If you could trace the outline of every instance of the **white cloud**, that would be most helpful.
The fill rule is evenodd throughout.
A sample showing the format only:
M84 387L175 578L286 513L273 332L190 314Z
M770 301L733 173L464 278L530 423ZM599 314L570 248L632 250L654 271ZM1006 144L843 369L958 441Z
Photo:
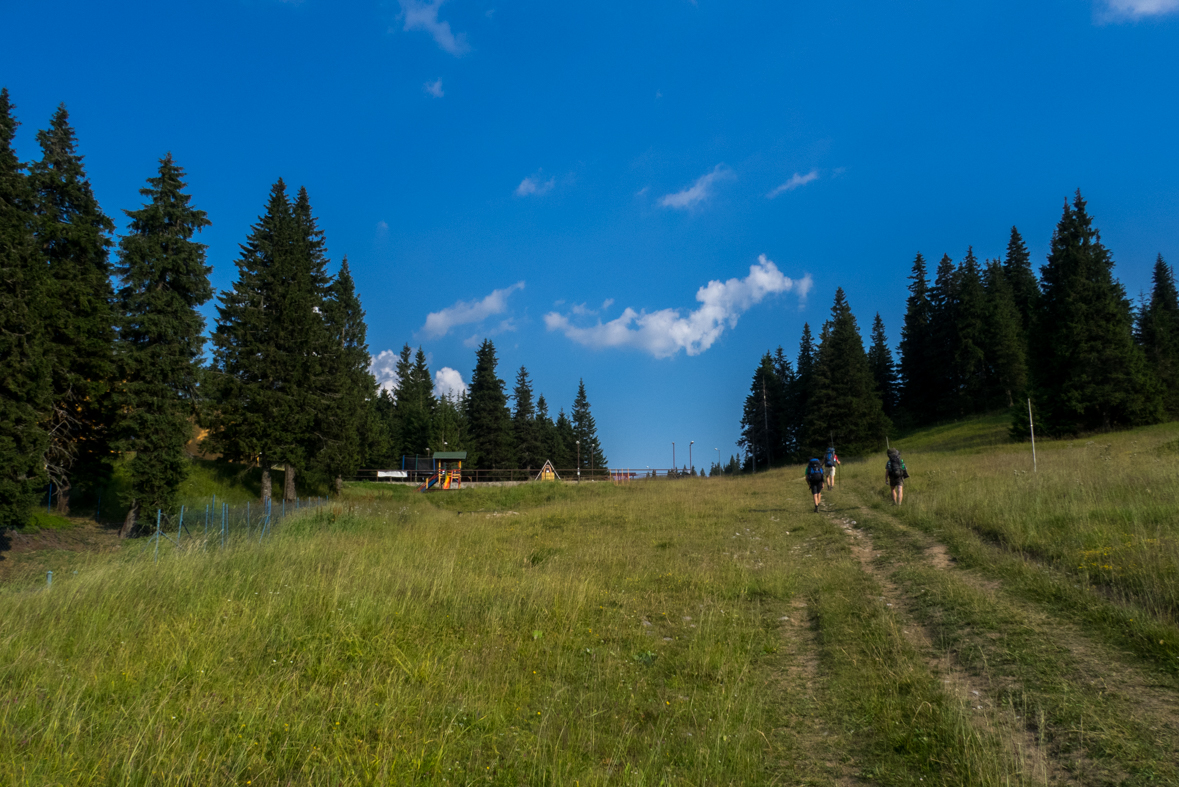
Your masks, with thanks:
M432 82L428 82L423 85L423 90L428 94L437 98L441 98L445 95L442 86L442 79L440 78Z
M692 186L682 191L665 195L659 200L659 204L665 207L688 210L695 207L710 197L713 185L717 180L734 178L733 172L722 164L718 164L712 171L698 178Z
M559 330L575 342L597 349L609 347L632 347L648 352L658 359L672 356L682 349L689 356L699 355L710 348L727 327L734 328L740 316L769 295L794 291L803 300L813 284L809 273L799 280L786 277L762 254L745 279L730 279L726 282L714 280L699 289L695 298L702 306L684 316L676 309L665 309L654 312L638 312L628 307L618 319L585 328L575 326L567 315L554 312L545 315L545 324L549 331Z
M547 181L543 181L539 172L535 175L525 177L518 186L515 191L516 196L521 197L532 195L543 195L552 189L555 185L555 178L551 178Z
M456 36L452 31L449 23L438 19L439 8L446 0L399 0L404 20L404 31L423 30L429 33L441 49L457 57L467 53L470 48L466 41L465 34L461 33Z
M1137 19L1150 16L1159 16L1179 10L1179 0L1105 0L1109 14L1116 18L1122 18Z
M460 301L440 311L428 314L423 330L430 337L440 337L449 332L451 328L460 325L480 322L488 317L507 311L507 298L512 292L525 287L524 281L520 281L507 288L495 290L480 301Z
M379 389L392 393L397 390L400 382L396 371L396 366L400 356L392 350L383 350L377 355L371 357L369 371L373 374L377 381Z
M436 397L454 399L466 393L468 387L463 380L460 372L449 367L444 367L435 373L434 384L434 393Z
M384 232L388 230L388 224L383 220L379 220L376 227L379 232Z
M794 190L820 178L817 170L813 169L803 176L798 173L794 173L790 179L777 187L767 194L767 198L772 199L782 193Z

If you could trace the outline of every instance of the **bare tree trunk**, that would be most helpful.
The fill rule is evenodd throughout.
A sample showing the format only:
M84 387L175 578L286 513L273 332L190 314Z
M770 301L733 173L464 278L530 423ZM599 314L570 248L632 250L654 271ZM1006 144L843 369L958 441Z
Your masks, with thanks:
M129 538L136 526L139 507L139 501L134 498L128 511L122 527L119 533L119 538L124 539Z
M295 479L295 468L289 464L284 464L284 500L293 502L296 498Z
M56 505L57 513L66 517L69 513L70 486L68 482L63 483L59 482L55 487Z
M335 480L335 486L336 496L342 496L343 486L344 482L341 476L337 476Z
M261 478L261 500L264 513L268 509L272 496L272 483L271 474L269 466L263 466Z

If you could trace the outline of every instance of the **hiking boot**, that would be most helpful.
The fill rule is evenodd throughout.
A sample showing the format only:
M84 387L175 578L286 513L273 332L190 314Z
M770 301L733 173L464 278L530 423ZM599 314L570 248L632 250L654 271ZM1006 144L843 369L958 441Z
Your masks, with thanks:
M819 511L819 506L820 505L816 504L814 510L816 513Z

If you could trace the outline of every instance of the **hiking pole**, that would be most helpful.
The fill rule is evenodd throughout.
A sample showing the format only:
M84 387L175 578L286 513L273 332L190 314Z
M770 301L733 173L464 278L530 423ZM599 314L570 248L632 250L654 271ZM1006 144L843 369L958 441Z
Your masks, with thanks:
M1030 396L1028 399L1029 426L1031 437L1031 442L1033 458L1033 466L1034 472L1038 473L1038 469L1036 457L1034 438L1034 426L1032 416L1032 409L1030 400Z

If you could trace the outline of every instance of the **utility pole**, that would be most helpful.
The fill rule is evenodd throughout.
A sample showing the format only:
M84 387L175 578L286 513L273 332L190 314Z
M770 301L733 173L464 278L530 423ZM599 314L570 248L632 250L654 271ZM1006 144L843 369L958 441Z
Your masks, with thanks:
M690 441L689 445L690 463L690 468L694 473L694 464L692 460L692 446L694 445L694 441Z

